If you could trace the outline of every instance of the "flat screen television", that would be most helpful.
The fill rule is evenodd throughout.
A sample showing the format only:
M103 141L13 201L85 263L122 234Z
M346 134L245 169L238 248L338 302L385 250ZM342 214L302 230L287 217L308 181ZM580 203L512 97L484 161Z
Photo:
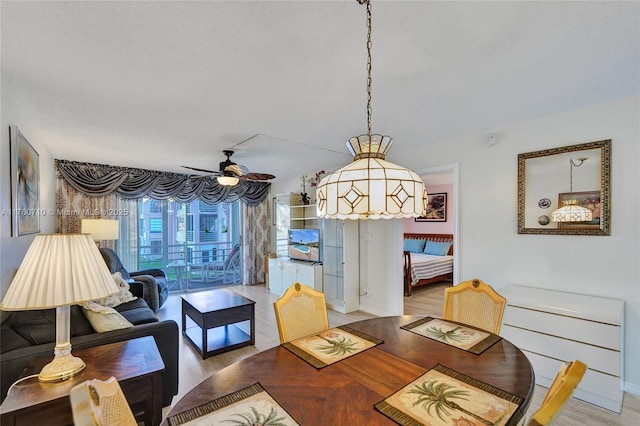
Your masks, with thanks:
M300 260L314 262L320 262L321 258L320 253L320 234L319 229L290 229L288 233L288 255L290 259Z

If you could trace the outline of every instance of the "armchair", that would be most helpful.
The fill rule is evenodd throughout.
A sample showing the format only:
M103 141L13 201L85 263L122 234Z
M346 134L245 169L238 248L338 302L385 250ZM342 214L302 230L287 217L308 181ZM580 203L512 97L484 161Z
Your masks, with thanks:
M160 269L150 269L133 272L129 272L125 269L116 253L111 248L100 248L100 252L108 268L112 274L119 272L125 280L133 280L136 282L130 283L131 290L134 295L141 297L145 300L151 309L155 312L164 304L168 296L168 284L165 272Z

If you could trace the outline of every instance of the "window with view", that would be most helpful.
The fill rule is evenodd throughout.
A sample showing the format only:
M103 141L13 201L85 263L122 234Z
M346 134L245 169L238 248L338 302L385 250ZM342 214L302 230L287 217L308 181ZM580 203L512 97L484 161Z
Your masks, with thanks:
M171 291L183 291L195 288L206 288L222 283L225 262L239 238L240 223L239 202L212 205L196 200L190 203L145 199L129 202L136 204L137 220L131 221L130 234L135 232L136 236L118 242L122 257L138 265L126 265L129 270L156 268L163 269L168 276ZM232 277L240 282L239 272Z

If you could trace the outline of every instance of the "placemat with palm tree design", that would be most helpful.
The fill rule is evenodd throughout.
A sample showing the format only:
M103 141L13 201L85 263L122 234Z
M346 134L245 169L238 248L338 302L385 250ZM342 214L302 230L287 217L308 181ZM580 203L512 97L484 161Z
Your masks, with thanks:
M222 424L239 425L273 425L294 426L299 425L275 400L258 382L254 385L244 388L183 412L167 418L169 426L181 425L188 422L190 426L205 426Z
M283 343L282 346L318 369L322 368L383 343L383 340L373 337L347 326L340 326L338 327L329 329L319 333L294 340L290 342Z
M420 335L478 355L503 338L484 330L475 327L464 325L430 317L426 317L401 327L400 328Z
M438 365L374 406L379 411L397 423L404 426L414 426L427 425L431 426L446 425L483 425L510 426L518 424L519 416L513 416L523 402L522 398L439 364Z

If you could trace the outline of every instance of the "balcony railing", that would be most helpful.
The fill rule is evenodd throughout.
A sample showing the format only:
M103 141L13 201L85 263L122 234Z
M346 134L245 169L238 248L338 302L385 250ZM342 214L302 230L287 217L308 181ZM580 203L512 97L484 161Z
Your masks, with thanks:
M210 242L197 244L189 243L164 246L162 253L154 252L150 246L140 246L138 252L138 270L157 268L164 271L170 284L170 291L184 291L193 287L203 288L215 286L219 280L210 282L203 281L202 270L198 274L191 270L191 266L202 266L210 262L221 264L226 260L233 247L232 242ZM193 281L197 278L197 283Z

